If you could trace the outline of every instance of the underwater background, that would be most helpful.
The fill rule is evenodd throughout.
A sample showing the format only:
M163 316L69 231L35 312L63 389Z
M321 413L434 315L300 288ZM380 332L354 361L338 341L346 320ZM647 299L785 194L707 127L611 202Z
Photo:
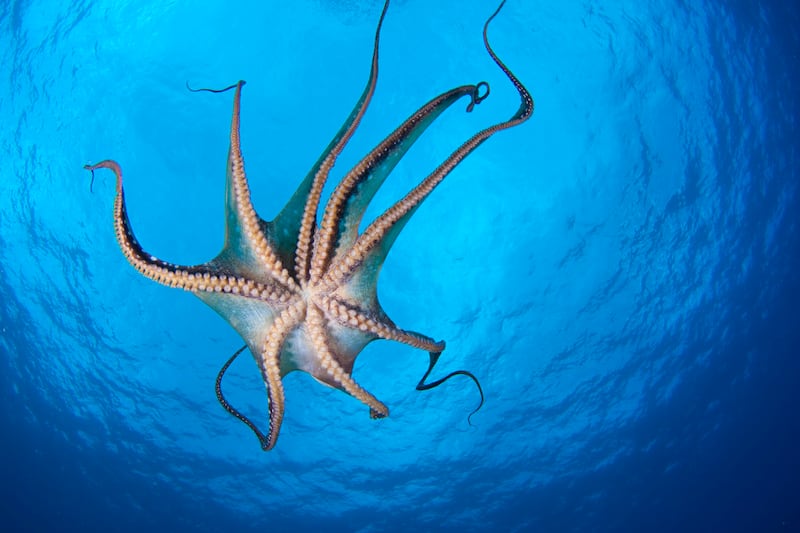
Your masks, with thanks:
M383 268L378 291L383 307L398 325L448 341L433 378L464 367L480 378L487 401L468 426L466 418L479 400L473 383L459 377L430 392L414 391L429 361L426 353L391 342L372 342L357 360L354 377L391 408L390 418L371 421L363 404L298 372L286 377L286 416L276 449L264 454L250 431L218 406L213 389L217 371L242 342L224 321L192 295L154 284L130 267L116 245L112 222L113 174L99 171L93 181L82 165L113 157L123 165L131 224L146 251L178 264L197 264L212 258L222 246L224 177L232 94L189 93L184 85L222 87L243 78L242 144L255 207L265 220L275 216L350 112L367 78L380 1L207 2L27 1L0 3L0 531L800 531L799 383L798 106L800 9L794 2L640 1L595 2L510 0L488 30L492 45L533 94L537 110L527 124L493 136L451 174L405 227ZM333 183L424 101L455 86L487 80L491 96L471 113L453 105L409 151L369 208L368 222L408 191L472 133L514 114L519 97L482 48L481 26L497 5L492 0L396 0L389 9L382 33L379 82L369 112L332 173ZM249 356L238 359L226 376L225 393L264 429L267 403L258 369Z

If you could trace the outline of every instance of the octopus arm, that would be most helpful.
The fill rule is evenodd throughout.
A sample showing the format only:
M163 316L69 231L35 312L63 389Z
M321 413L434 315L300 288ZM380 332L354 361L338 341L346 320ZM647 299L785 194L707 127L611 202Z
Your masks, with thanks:
M477 95L480 86L466 85L448 91L432 99L416 111L379 144L350 171L335 188L326 206L322 219L320 237L316 242L314 253L314 266L318 274L326 267L331 255L337 257L350 248L357 237L358 229L367 206L385 180L400 160L423 133L443 112L459 99L468 95L472 97L469 109L480 100Z

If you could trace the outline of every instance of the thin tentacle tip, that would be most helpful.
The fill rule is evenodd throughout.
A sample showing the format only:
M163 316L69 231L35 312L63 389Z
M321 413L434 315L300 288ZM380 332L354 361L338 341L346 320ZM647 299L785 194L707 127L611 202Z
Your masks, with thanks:
M482 408L484 402L482 396L480 405L468 415L467 419L468 423L469 426L473 427L477 427L476 425L471 422L471 418Z
M187 89L191 92L200 92L221 93L225 92L231 89L243 86L246 83L245 80L240 80L236 83L229 86L221 89L205 88L192 88L187 80L185 84Z
M95 168L95 166L87 164L82 168L91 172L90 189L90 193L94 192L93 191L93 184L95 176L94 172Z

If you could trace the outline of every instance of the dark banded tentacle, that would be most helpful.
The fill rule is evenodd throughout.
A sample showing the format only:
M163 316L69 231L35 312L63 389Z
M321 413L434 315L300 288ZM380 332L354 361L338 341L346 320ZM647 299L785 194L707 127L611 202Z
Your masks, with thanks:
M446 109L461 97L468 95L472 97L468 110L487 96L478 97L478 91L481 84L458 87L446 92L431 100L413 114L354 167L336 187L327 203L318 233L314 240L311 276L312 281L318 280L331 259L349 249L357 237L359 225L367 206L388 175L413 144L433 121Z
M316 227L317 211L322 191L327 178L339 155L359 125L364 114L374 93L378 74L378 56L380 32L390 0L386 0L376 29L370 75L363 93L346 123L346 127L337 134L337 140L329 146L327 152L315 173L307 195L299 228L297 243L295 253L295 275L301 283L309 279L310 264L312 249L312 241Z
M489 17L484 26L483 37L485 48L498 66L506 75L518 91L521 101L519 109L510 119L487 128L474 135L456 150L433 172L403 198L378 217L358 238L348 253L333 263L324 279L324 283L338 285L358 271L364 263L381 264L397 234L416 209L458 164L481 144L495 133L521 124L530 117L534 109L534 103L530 94L520 81L498 57L490 46L487 35L488 25L503 7L503 1L495 12Z
M468 377L476 384L480 397L480 401L478 405L467 417L468 424L471 426L471 417L480 410L483 405L485 400L483 391L479 381L475 375L468 371L464 370L457 370L452 372L441 378L429 383L425 383L425 381L432 371L442 352L429 352L429 366L417 385L415 390L422 391L429 390L439 386L451 378L460 375Z
M85 165L85 169L92 171L105 168L113 171L116 176L116 196L114 206L114 225L116 237L123 254L131 265L144 276L166 286L184 289L195 293L204 292L230 293L275 304L288 302L293 294L274 280L256 281L239 276L229 275L212 266L206 265L188 266L176 265L162 260L144 251L133 233L128 216L124 193L121 165L112 160L105 160L93 165Z
M240 353L246 349L248 345L244 345L231 356L221 368L217 376L215 384L215 391L218 401L227 412L245 424L252 430L257 437L263 450L268 450L268 439L250 419L235 408L227 401L222 391L222 380L225 373L230 366Z

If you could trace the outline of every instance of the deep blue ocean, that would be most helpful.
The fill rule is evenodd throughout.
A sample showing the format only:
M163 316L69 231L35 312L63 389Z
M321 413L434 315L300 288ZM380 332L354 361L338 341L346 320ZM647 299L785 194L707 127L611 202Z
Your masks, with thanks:
M414 390L428 363L427 353L385 340L371 343L356 362L354 377L392 409L389 419L371 421L363 404L298 372L285 377L286 415L276 449L265 454L250 430L219 407L213 389L218 369L243 342L227 323L190 293L163 287L141 276L127 263L115 240L112 216L114 176L106 170L92 178L82 165L111 157L122 164L132 229L147 252L178 264L199 264L214 256L223 244L225 167L233 94L190 93L185 86L224 87L243 78L242 143L255 209L268 221L279 211L346 118L366 83L381 1L156 2L13 0L0 8L0 531L149 532L295 531L800 532L800 311L799 180L800 9L794 1L509 1L488 31L493 47L532 92L537 108L528 123L493 136L452 173L407 224L382 270L378 296L396 324L448 342L433 378L463 367L480 378L487 403L466 423L479 398L471 381L457 377L431 392ZM396 0L390 7L383 27L378 88L363 122L334 169L326 195L342 175L421 104L452 87L487 80L491 96L470 114L459 101L436 121L399 164L366 213L369 222L415 185L470 135L515 113L518 95L482 48L481 26L497 5L493 0ZM249 354L234 362L224 384L229 400L265 428L267 402L258 369Z

